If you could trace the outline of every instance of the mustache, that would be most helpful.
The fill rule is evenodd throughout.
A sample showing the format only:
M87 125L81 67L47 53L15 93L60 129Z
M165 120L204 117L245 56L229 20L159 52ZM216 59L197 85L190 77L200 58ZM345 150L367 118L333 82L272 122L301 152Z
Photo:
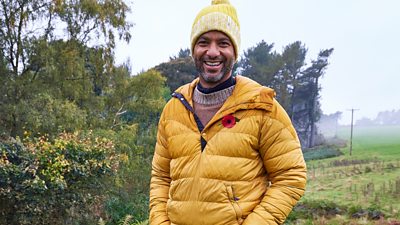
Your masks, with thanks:
M210 61L214 60L221 61L226 61L226 58L223 56L210 57L205 55L205 56L200 57L200 60L203 61Z

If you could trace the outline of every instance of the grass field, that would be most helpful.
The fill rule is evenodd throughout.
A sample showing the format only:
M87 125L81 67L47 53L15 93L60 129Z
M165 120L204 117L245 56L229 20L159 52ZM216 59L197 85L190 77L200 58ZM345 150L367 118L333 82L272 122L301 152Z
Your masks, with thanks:
M400 159L400 126L384 126L380 127L354 127L353 136L353 156L357 158L358 157L366 158L375 157L375 156L381 159ZM344 127L339 130L338 135L341 138L348 140L350 136L350 131L349 127ZM347 153L349 151L344 151Z
M400 220L400 126L384 126L380 127L355 127L353 134L353 148L352 155L349 154L349 146L340 150L345 154L334 158L307 161L308 171L308 184L306 193L301 202L314 201L324 201L331 202L349 209L359 209L359 214L355 214L355 216L362 214L362 209L368 209L384 213L384 221L396 220ZM311 223L309 224L378 224L375 222L356 222L361 219L356 220L347 218L344 223L333 223L338 218L331 218L331 222ZM338 137L349 141L350 133L350 127L341 127L338 131ZM396 224L398 223L382 222L381 224ZM362 221L367 218L361 218Z

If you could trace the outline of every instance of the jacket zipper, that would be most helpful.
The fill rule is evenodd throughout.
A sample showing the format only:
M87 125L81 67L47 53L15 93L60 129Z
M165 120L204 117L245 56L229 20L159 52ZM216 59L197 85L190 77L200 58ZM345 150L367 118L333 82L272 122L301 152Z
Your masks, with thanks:
M195 121L199 130L200 134L200 139L201 149L202 153L207 144L207 141L203 138L203 134L204 126L199 118L196 114L194 110L182 94L175 92L173 94L172 92L172 96L178 99L185 107L188 110L194 115Z
M235 194L234 190L233 185L229 184L230 185L226 185L228 196L230 202L233 208L236 215L236 219L241 223L242 219L242 211L238 203L239 199Z

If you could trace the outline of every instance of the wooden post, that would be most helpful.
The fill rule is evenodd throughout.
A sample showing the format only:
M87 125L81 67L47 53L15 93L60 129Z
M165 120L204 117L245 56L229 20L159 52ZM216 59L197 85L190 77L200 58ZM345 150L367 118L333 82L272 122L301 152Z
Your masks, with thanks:
M359 109L356 109L352 108L351 110L352 114L351 119L351 127L350 142L350 149L349 153L351 157L352 155L352 147L353 131L353 121L354 111Z

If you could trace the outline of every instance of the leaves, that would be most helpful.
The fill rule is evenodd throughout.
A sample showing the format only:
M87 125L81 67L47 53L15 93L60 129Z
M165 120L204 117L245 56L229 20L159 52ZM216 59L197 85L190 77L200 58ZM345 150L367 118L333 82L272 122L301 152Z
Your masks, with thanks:
M11 139L0 142L0 201L5 204L10 208L2 213L7 222L0 220L0 222L8 224L15 223L24 224L24 218L29 218L33 216L55 222L51 217L60 217L59 212L68 209L73 206L87 211L85 201L97 197L101 188L97 185L97 190L90 187L101 181L102 176L109 176L116 173L119 166L119 157L115 150L113 142L105 138L99 138L90 133L63 133L53 141L49 141L46 136L35 138L25 138L23 143ZM7 221L8 211L13 212L15 220ZM30 223L40 223L39 218ZM36 201L40 200L40 204Z
M47 42L51 42L62 39L68 41L75 41L85 45L107 49L107 53L108 57L113 57L112 53L115 46L116 37L129 43L131 36L130 31L132 24L126 20L126 16L130 12L130 8L123 1L117 0L108 0L104 1L92 0L58 0L54 1L48 0L39 0L33 1L23 0L19 1L13 0L0 0L0 40L1 52L13 72L14 77L22 75L31 70L28 63L30 57L29 53L30 47L35 40L43 39ZM60 32L65 28L66 33Z
M115 40L120 39L128 42L131 38L130 31L132 24L125 19L130 8L122 0L40 0L36 1L18 0L0 0L0 135L8 138L0 139L0 206L0 224L91 224L100 217L115 223L126 214L131 214L137 219L145 219L148 214L148 195L150 167L156 136L157 121L168 94L164 79L158 71L151 70L132 77L128 66L115 66L114 61ZM25 137L21 142L18 137Z
M174 91L179 87L185 84L190 82L197 77L197 71L193 61L190 55L190 49L181 49L177 56L171 57L169 62L158 64L154 69L160 72L163 76L167 78L166 83L170 90L169 91L170 93Z

